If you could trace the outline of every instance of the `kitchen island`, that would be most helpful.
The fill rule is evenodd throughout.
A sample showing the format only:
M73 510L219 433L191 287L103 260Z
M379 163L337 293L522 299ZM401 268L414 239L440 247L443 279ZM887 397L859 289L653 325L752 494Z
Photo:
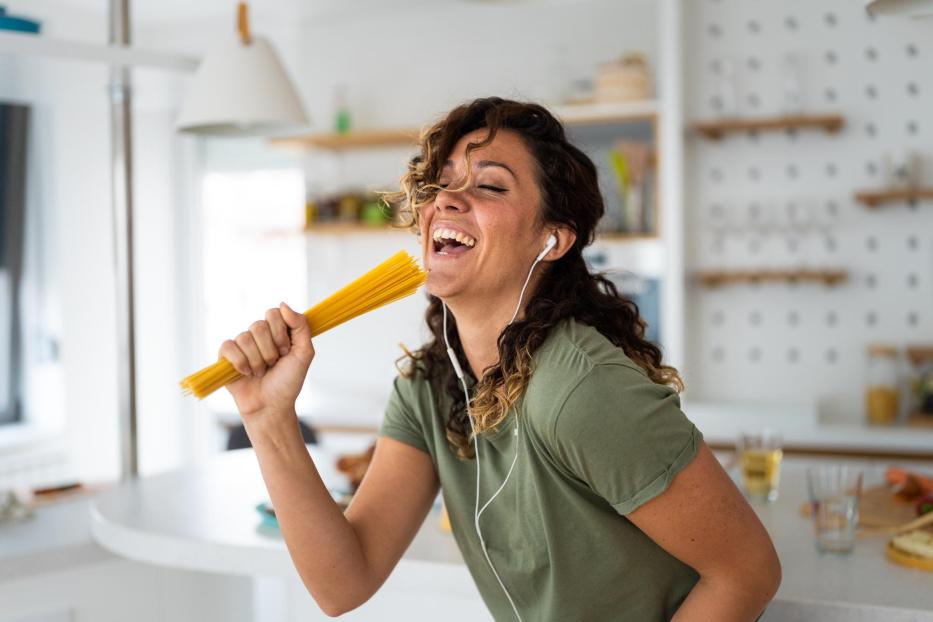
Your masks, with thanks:
M97 541L107 549L134 560L187 570L255 577L256 619L323 619L297 578L278 530L263 526L255 506L267 498L252 450L241 450L218 455L202 466L130 482L98 498L92 510L92 531ZM781 589L762 620L795 620L916 622L933 621L933 574L896 565L884 557L885 536L860 537L852 554L842 556L817 553L810 524L800 514L800 504L806 499L805 466L813 462L789 457L783 465L779 500L771 504L754 506L774 541L782 561L784 576ZM489 619L452 537L440 528L439 509L434 508L388 582L370 602L345 617L351 620L396 619L396 614L408 620L466 620ZM327 442L323 446L309 448L328 486L338 488L345 486L342 476L333 469L334 455L352 445ZM868 481L880 481L881 470L865 461Z

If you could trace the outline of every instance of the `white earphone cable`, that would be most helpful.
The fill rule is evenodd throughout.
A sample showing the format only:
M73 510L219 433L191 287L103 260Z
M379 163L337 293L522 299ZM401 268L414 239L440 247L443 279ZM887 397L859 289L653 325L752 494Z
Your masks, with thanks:
M443 318L443 335L447 353L464 393L465 405L473 438L477 473L474 509L474 527L478 537L482 551L489 567L507 598L518 621L524 622L509 592L494 566L488 553L480 525L480 518L482 514L502 491L509 479L517 463L519 448L521 440L520 435L521 423L516 416L515 443L515 454L506 476L496 491L483 506L479 508L481 475L479 438L476 433L472 417L469 411L470 399L462 368L454 350L449 343L447 327L447 318L448 312L446 304L442 300ZM546 255L556 244L556 238L552 233L549 237L544 249L538 255L532 265L521 289L519 299L512 317L506 326L511 325L515 320L520 310L525 292L535 268Z

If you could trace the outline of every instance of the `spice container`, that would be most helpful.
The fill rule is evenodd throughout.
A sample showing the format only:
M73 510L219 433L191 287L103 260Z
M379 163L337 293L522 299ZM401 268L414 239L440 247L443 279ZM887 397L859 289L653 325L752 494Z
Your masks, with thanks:
M873 425L890 425L896 422L899 410L898 365L898 351L896 347L885 345L878 344L869 346L867 350L868 358L867 378L865 395L866 421Z
M910 423L921 425L933 425L933 346L908 346L906 350L907 357L911 364L911 370L909 376L909 381L911 400L908 411L910 415Z

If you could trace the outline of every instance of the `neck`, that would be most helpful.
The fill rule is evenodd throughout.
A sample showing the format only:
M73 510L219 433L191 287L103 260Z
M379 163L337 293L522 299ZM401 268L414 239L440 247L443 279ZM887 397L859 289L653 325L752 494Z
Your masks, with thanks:
M467 300L449 299L445 301L451 314L456 318L457 329L466 358L475 378L480 380L485 369L495 365L499 362L498 339L502 332L509 324L519 300L519 289L492 301L487 299L479 300L473 299ZM524 294L516 321L524 318L524 308L532 297L539 279L534 274Z

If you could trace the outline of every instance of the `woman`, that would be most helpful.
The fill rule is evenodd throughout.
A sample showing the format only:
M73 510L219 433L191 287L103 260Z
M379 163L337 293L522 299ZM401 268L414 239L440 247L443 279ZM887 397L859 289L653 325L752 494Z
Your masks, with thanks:
M245 377L229 386L253 444L292 559L311 595L326 613L336 616L365 602L385 580L422 524L441 486L457 542L483 598L496 620L754 620L764 609L780 582L780 564L765 529L679 408L677 371L661 363L661 351L643 338L645 326L634 304L619 296L610 282L587 271L582 255L604 210L593 163L566 140L561 124L540 106L488 97L456 108L427 132L402 181L402 193L421 239L430 302L426 318L434 339L414 354L396 382L370 469L345 514L333 503L302 442L293 405L314 354L305 318L283 304L219 350Z

